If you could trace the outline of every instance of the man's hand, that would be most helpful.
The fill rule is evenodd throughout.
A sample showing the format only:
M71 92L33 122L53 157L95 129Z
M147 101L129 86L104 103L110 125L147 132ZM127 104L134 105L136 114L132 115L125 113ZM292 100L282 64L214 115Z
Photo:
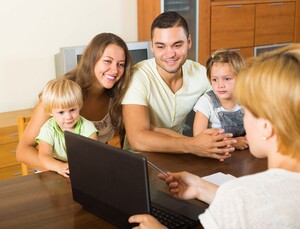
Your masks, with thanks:
M231 156L231 152L232 152L236 149L232 146L237 142L235 139L232 139L232 134L230 133L224 133L224 130L220 129L207 129L202 132L196 136L193 137L190 143L191 151L191 153L193 153L199 156L215 158L220 160L221 161Z

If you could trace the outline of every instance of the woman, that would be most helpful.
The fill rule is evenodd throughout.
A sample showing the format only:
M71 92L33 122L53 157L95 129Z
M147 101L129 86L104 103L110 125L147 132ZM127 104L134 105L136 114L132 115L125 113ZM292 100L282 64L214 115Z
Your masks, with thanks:
M195 175L186 172L174 173L169 173L167 178L160 174L160 179L165 179L173 196L183 199L189 199L196 198L209 204L209 208L198 217L205 228L299 228L300 222L300 200L299 196L300 190L300 45L295 45L269 53L264 54L248 62L239 74L235 89L235 96L237 100L245 109L244 124L251 153L258 158L267 157L268 163L268 170L260 173L243 177L227 182L219 188ZM130 222L140 223L139 228L164 228L150 215L136 215L129 218Z
M130 74L131 61L128 49L126 43L119 37L110 33L102 33L95 36L86 48L77 67L73 70L65 74L65 77L74 81L79 84L83 91L84 105L79 114L94 123L99 132L98 141L106 142L113 137L115 128L118 130L121 137L123 129L121 119L121 101L128 86ZM39 102L35 108L31 119L17 148L17 159L22 162L35 169L44 170L38 158L38 153L35 140L42 125L48 120L50 116L44 112L41 102Z

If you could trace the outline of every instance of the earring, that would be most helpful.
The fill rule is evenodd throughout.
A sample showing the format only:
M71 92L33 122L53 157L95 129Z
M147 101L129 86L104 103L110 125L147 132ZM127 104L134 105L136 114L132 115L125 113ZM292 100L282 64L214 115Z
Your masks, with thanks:
M262 139L263 140L267 140L267 137L263 136Z

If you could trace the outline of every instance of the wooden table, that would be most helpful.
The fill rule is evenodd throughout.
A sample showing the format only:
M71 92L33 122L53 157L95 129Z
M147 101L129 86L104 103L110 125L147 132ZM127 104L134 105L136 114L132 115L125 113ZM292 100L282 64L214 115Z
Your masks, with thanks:
M61 229L77 228L75 229L86 228L117 228L83 209L80 205L72 200L72 196L70 184L70 180L65 178L53 172L45 172L6 180L0 182L0 229L12 228L15 229L19 228L30 229L41 228L45 229L50 228ZM185 170L196 174L200 176L205 176L217 172L228 173L238 177L244 175L251 174L265 170L267 167L267 163L265 159L256 159L250 154L248 150L234 152L232 157L224 162L220 162L214 159L204 158L191 155L182 155L151 153L143 153L150 161L165 171L172 171L172 172ZM163 190L167 190L166 184L157 178L157 172L149 167L149 180L151 186ZM200 201L194 200L191 202L201 205L206 205Z

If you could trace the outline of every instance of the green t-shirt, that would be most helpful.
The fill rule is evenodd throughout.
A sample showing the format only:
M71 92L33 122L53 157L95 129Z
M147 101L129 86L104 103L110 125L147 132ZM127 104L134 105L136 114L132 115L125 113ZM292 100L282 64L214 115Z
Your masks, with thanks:
M64 161L67 161L66 146L65 141L64 134L60 128L52 117L41 127L39 135L36 137L36 141L38 144L41 140L42 141L46 142L52 146L53 148L52 156L57 159ZM94 133L98 133L98 131L95 127L93 123L89 121L82 117L81 116L75 126L74 133L87 137L89 137Z

